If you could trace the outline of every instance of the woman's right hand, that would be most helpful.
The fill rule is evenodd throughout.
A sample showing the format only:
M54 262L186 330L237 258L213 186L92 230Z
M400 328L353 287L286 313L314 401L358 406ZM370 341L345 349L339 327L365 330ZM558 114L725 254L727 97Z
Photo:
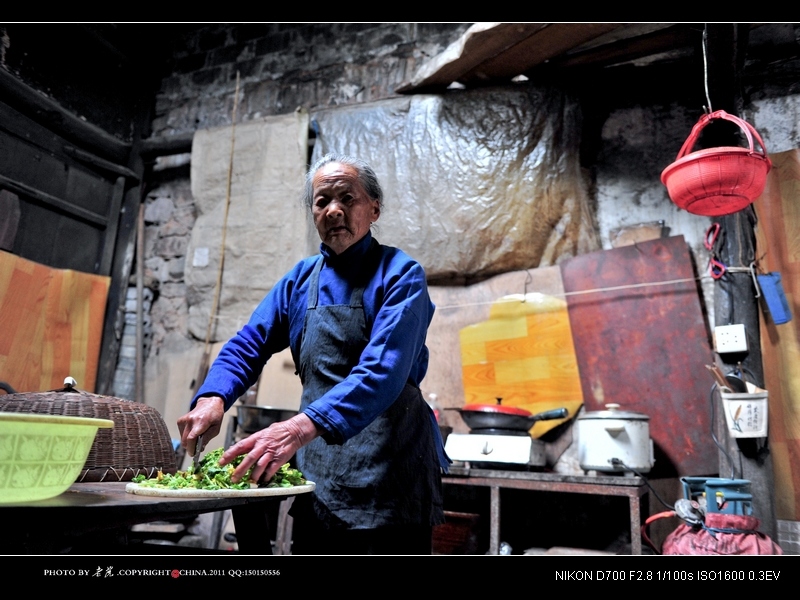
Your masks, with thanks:
M244 455L243 460L232 474L231 481L239 482L252 465L253 470L250 476L252 481L269 481L282 465L288 462L299 448L309 443L324 432L306 414L301 413L287 420L275 423L236 443L226 450L219 461L220 465L226 465L239 455Z
M177 422L181 437L181 444L189 455L193 455L195 451L196 441L200 435L204 435L204 443L208 444L209 440L219 434L225 410L223 398L217 396L200 397L192 410L179 418Z

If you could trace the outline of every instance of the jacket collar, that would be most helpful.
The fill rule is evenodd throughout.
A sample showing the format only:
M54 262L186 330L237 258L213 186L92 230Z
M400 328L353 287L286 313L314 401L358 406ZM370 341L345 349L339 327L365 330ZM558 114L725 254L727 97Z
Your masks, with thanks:
M324 243L320 244L320 252L323 256L326 264L344 276L362 272L366 261L372 253L371 250L379 245L369 230L363 238L352 245L340 254L336 254Z

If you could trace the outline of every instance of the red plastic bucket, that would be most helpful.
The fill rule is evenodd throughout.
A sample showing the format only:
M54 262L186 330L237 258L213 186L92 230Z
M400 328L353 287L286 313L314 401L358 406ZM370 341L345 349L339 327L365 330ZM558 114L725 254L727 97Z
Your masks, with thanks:
M734 213L748 206L763 192L771 165L762 139L752 126L743 120L720 110L702 116L683 145L675 161L662 172L661 181L666 186L670 198L679 207L691 213L706 216L720 216ZM732 147L717 147L690 153L704 127L716 119L723 119L737 124L744 132L750 148ZM754 148L754 139L760 145L760 152Z

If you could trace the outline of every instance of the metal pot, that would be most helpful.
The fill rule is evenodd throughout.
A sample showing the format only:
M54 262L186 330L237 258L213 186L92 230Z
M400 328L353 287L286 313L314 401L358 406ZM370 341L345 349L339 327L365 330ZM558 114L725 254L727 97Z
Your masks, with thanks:
M535 414L521 408L504 406L501 403L502 399L498 397L496 405L473 404L467 405L460 409L448 409L458 411L462 418L472 431L477 433L481 430L503 430L521 432L527 432L538 421L564 418L568 416L568 410L564 408L556 409Z
M634 470L640 473L648 473L655 463L653 444L649 434L649 416L642 413L620 410L620 404L606 404L606 410L587 412L577 418L576 422L578 437L578 457L581 468L586 471L621 472L632 475Z
M251 405L239 405L237 408L237 416L238 424L242 431L246 433L254 433L268 427L274 423L287 420L297 415L298 410L283 409L263 406Z

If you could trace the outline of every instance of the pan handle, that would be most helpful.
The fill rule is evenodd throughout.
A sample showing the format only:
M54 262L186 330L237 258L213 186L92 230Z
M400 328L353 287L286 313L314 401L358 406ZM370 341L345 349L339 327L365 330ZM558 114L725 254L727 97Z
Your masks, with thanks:
M536 414L532 416L532 421L549 420L558 419L567 417L569 413L567 408L558 408L560 409L555 409L541 413Z

